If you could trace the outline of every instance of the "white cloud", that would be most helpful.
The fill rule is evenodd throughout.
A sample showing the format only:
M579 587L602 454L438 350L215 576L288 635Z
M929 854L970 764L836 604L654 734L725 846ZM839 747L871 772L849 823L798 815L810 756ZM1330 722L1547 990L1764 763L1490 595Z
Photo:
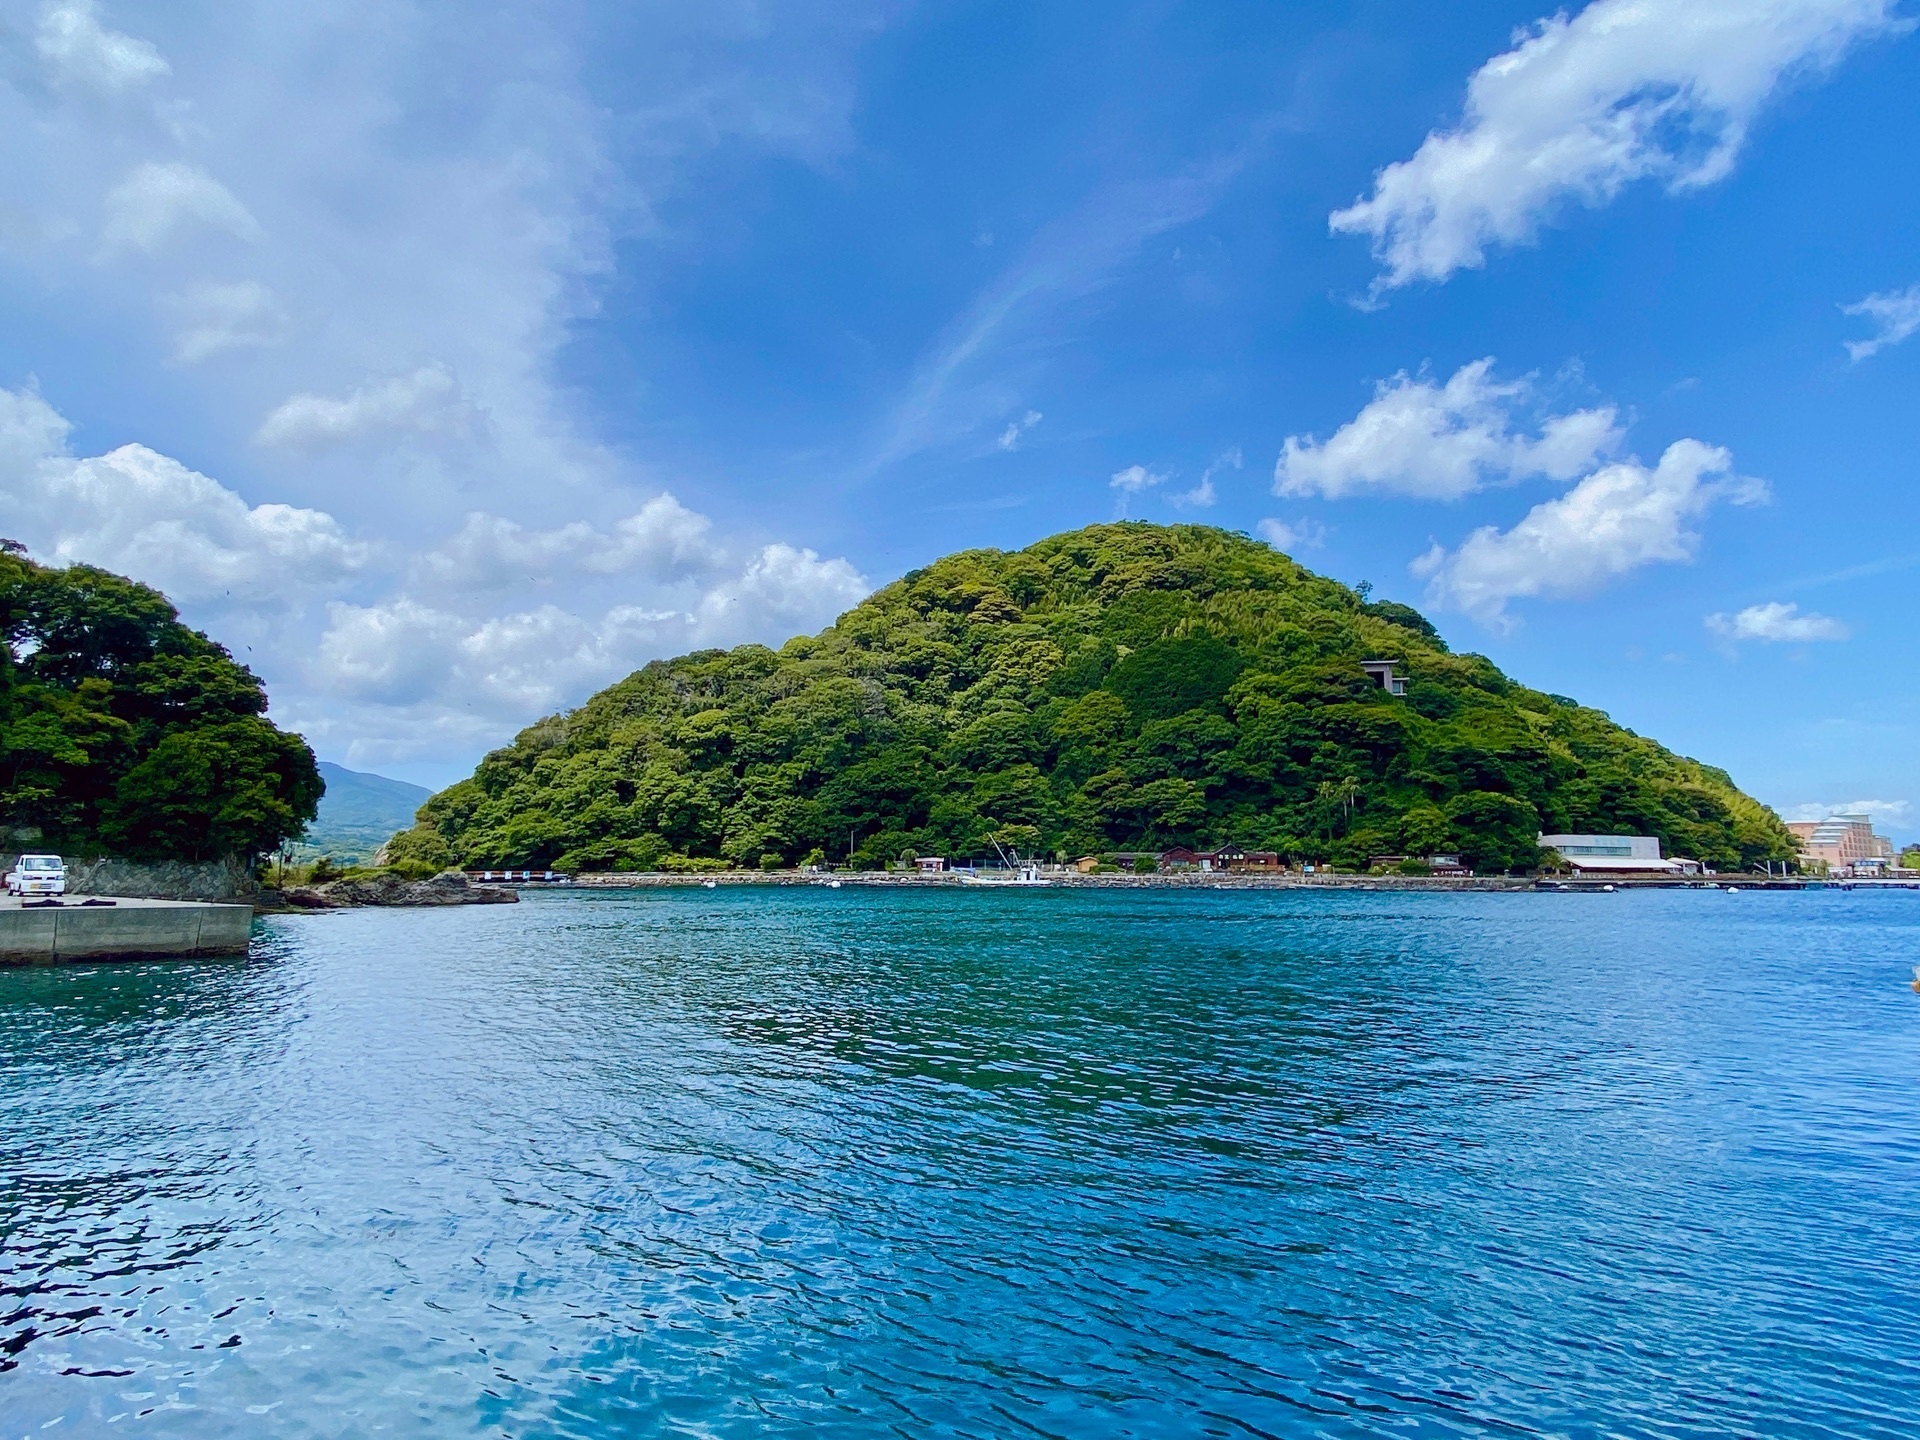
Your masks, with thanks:
M1602 467L1556 499L1537 505L1512 529L1479 528L1451 555L1438 545L1413 564L1414 573L1431 577L1427 596L1434 605L1456 609L1496 627L1511 627L1506 603L1519 597L1565 597L1590 593L1613 579L1649 564L1689 562L1701 539L1691 525L1716 502L1749 503L1764 498L1762 483L1733 474L1730 453L1687 438L1670 445L1654 468L1629 459Z
M695 636L701 644L736 643L749 637L779 641L828 623L863 599L872 590L868 582L843 558L823 560L815 551L776 542L761 549L733 582L714 587L701 600L693 616Z
M1459 269L1482 266L1488 246L1530 244L1543 221L1563 204L1605 205L1634 180L1656 179L1677 190L1714 183L1730 171L1755 117L1784 82L1834 63L1853 43L1901 27L1894 0L1596 0L1570 19L1562 12L1515 36L1514 48L1488 61L1469 81L1463 118L1455 129L1431 132L1413 156L1377 172L1372 194L1330 217L1333 232L1368 235L1386 270L1374 284L1375 293L1420 279L1443 280Z
M674 511L643 439L629 453L600 443L604 415L555 364L618 265L622 296L647 315L654 286L700 246L728 187L706 188L708 175L773 160L825 167L853 149L859 56L896 13L891 0L745 5L471 9L335 0L316 8L243 0L216 7L12 0L0 8L34 78L0 60L0 234L18 301L39 317L33 343L98 363L82 376L92 418L155 413L145 448L75 459L58 416L45 407L0 434L0 466L12 484L53 456L85 505L69 516L7 490L0 525L50 559L81 553L175 590L189 621L235 647L267 678L276 716L305 730L331 759L422 759L459 770L527 719L530 692L574 704L615 668L547 690L503 679L477 702L456 687L398 706L331 687L314 660L329 622L321 598L369 611L402 604L452 616L475 654L541 629L506 621L549 605L601 637L578 653L631 660L630 619L605 629L614 610L667 615L653 655L696 644L698 616L774 641L819 622L807 609L806 569L764 560L769 534L719 535L698 515L697 478L675 481ZM68 52L35 54L36 24L51 10L153 40L173 74L132 63L88 79L85 24ZM488 542L541 587L531 595L472 587ZM233 453L291 398L313 401L284 413L241 473L165 458ZM819 610L844 609L850 565L816 556ZM115 485L135 501L121 528L95 503ZM145 377L169 359L168 405L155 412ZM1023 409L1001 393L987 438ZM158 542L162 520L184 527L178 546Z
M0 387L0 483L17 497L31 484L43 464L67 456L67 439L72 426L32 388L13 392Z
M1276 466L1274 492L1283 496L1319 495L1332 499L1370 493L1398 494L1428 499L1454 500L1490 484L1537 476L1565 481L1588 471L1599 458L1615 450L1624 436L1613 406L1548 416L1532 436L1515 430L1512 408L1534 395L1530 380L1496 381L1491 357L1462 366L1443 386L1403 372L1377 386L1373 400L1323 444L1311 436L1288 436Z
M235 594L246 600L276 602L347 577L370 563L370 547L351 540L331 515L282 504L249 505L226 486L142 445L129 444L98 457L74 458L66 450L67 423L39 395L0 390L0 500L9 534L52 563L86 562L135 576L183 603Z
M1270 516L1258 522L1257 534L1275 549L1288 553L1301 548L1318 548L1326 543L1327 529L1323 524L1307 519L1289 522Z
M1144 466L1135 464L1114 474L1109 481L1110 488L1120 491L1124 496L1133 496L1164 483L1167 476L1147 470Z
M530 529L503 517L482 512L468 513L460 530L422 557L416 568L420 579L435 586L470 591L506 588L572 575L636 575L663 583L709 572L721 562L721 554L710 537L711 521L664 493L604 531L580 520L547 530Z
M1203 474L1202 479L1192 490L1170 494L1166 497L1171 506L1182 507L1209 508L1216 503L1217 497L1210 474Z
M1714 634L1728 641L1758 641L1780 643L1794 643L1846 640L1850 634L1848 627L1836 618L1812 612L1801 614L1793 603L1769 602L1747 607L1735 613L1716 612L1705 617L1705 625Z
M335 0L317 8L241 0L221 6L133 6L99 0L98 24L155 40L175 72L103 106L91 85L58 81L31 48L44 0L9 0L0 27L26 31L27 59L49 82L29 84L0 60L0 236L14 281L54 319L45 343L108 358L96 387L105 407L150 364L178 354L184 322L164 303L151 330L129 317L209 280L250 279L267 288L298 327L279 344L253 346L248 363L173 379L174 409L204 443L228 446L291 395L341 396L366 377L401 375L431 358L445 363L488 426L488 443L450 459L421 446L323 447L274 456L275 478L320 493L343 522L403 543L471 508L516 516L536 475L554 523L604 511L603 496L631 486L634 506L661 488L644 453L620 454L598 440L603 417L552 365L619 262L622 292L643 312L656 281L696 244L719 206L701 186L711 166L755 165L766 157L824 166L852 147L858 55L894 16L892 0L809 7L782 0L763 5L466 9ZM99 235L108 192L109 242L97 250L76 238ZM236 273L234 230L256 240Z
M1842 814L1866 814L1876 819L1896 822L1904 820L1910 808L1907 800L1886 800L1864 799L1846 802L1824 803L1816 802L1787 807L1781 818L1791 821L1819 821Z
M328 605L329 622L318 646L317 675L324 689L349 698L396 705L424 700L445 688L454 673L459 647L471 628L459 615L426 606L403 595L381 604L364 607L335 601Z
M1213 482L1214 475L1224 470L1240 470L1244 464L1243 454L1239 447L1233 447L1219 455L1203 472L1198 483L1192 490L1167 496L1169 503L1177 507L1209 508L1216 503L1217 496Z
M1163 484L1169 477L1136 464L1113 474L1108 485L1119 494L1116 513L1119 518L1125 518L1133 500L1147 491Z
M463 393L457 378L447 366L437 361L410 372L375 380L339 398L313 394L296 394L271 411L258 427L254 440L260 445L297 451L319 450L383 433L467 439L481 428L481 418Z
M173 358L176 364L192 365L231 350L259 348L282 342L288 336L290 321L284 308L268 288L254 280L229 283L200 283L164 300L165 307L175 315L179 327L175 337Z
M155 251L184 227L194 222L251 243L261 238L261 228L251 213L232 192L201 168L182 162L142 164L107 195L103 243L108 253L130 249Z
M1043 417L1039 411L1028 410L1024 416L1011 422L1001 434L997 443L1000 450L1011 451L1017 449L1023 435L1042 421Z
M316 672L328 689L352 699L395 708L430 702L475 706L485 715L527 720L571 702L661 653L662 644L684 639L688 618L675 612L618 606L592 621L552 605L475 620L401 596L376 606L329 605L329 624L320 642Z
M737 576L700 596L690 610L615 605L593 619L553 605L478 618L402 594L373 605L331 604L313 669L317 685L352 700L392 708L467 708L521 724L572 702L657 657L698 646L758 639L777 644L795 633L816 629L865 597L870 587L846 561L775 543L758 551Z
M730 563L710 521L665 493L603 527L577 521L542 531L482 512L410 563L392 544L357 540L327 512L277 503L252 505L213 479L137 443L84 459L69 453L70 424L36 392L0 390L0 531L48 563L90 562L157 586L183 607L188 622L207 629L265 675L278 717L326 748L370 762L485 749L542 714L575 703L648 660L701 646L784 639L818 629L864 598L871 587L848 561L784 543L763 544ZM524 591L545 582L563 602L529 606Z
M1876 333L1867 340L1846 342L1846 349L1854 363L1868 358L1880 350L1900 343L1920 331L1920 284L1902 290L1882 292L1869 295L1860 301L1842 308L1843 314L1870 318L1876 325Z
M104 27L91 0L64 0L44 7L36 36L36 49L56 80L110 93L126 91L172 73L166 60L152 44Z

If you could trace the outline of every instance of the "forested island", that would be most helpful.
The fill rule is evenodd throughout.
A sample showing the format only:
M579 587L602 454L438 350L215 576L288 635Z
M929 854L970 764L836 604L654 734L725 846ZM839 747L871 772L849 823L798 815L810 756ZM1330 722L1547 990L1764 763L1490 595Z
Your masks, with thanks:
M18 846L90 855L189 861L258 856L299 835L314 816L324 786L307 743L266 720L267 696L258 677L205 635L184 625L167 597L149 587L92 566L49 567L33 562L17 542L0 540L0 823Z
M391 858L444 865L673 870L723 864L771 869L823 858L872 869L911 854L978 855L999 843L1058 858L1178 844L1240 844L1297 859L1362 866L1372 854L1455 851L1480 872L1533 867L1539 831L1657 834L1667 851L1730 869L1793 856L1793 841L1773 813L1740 791L1727 775L1617 726L1601 711L1515 683L1481 655L1453 653L1421 614L1313 574L1263 543L1212 527L1121 522L1058 535L1015 553L983 549L953 555L884 587L816 636L655 661L569 712L542 719L422 807L417 824L388 844ZM1401 695L1379 686L1361 662L1386 659L1407 682Z

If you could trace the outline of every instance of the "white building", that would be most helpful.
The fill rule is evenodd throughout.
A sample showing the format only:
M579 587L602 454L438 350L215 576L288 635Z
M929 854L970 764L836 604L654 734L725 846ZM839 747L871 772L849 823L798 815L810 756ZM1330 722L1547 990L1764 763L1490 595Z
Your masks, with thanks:
M1393 660L1363 660L1361 666L1376 687L1382 689L1395 696L1406 695L1407 678L1396 674L1395 667L1400 662Z
M1557 851L1574 872L1601 875L1674 875L1699 872L1698 862L1661 857L1658 837L1616 835L1540 834L1540 846Z

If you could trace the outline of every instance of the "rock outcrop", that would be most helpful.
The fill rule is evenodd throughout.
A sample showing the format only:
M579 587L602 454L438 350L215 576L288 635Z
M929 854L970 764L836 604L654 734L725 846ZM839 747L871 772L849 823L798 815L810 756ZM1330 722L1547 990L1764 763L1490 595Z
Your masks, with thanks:
M284 892L284 901L292 907L316 909L517 903L520 895L512 889L475 885L458 870L447 870L426 880L411 881L392 873L342 879L308 887L293 887Z

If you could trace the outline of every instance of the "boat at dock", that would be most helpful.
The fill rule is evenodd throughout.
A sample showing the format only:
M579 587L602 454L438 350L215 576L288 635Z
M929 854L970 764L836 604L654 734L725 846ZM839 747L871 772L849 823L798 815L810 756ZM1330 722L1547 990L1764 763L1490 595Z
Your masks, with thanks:
M1010 851L1002 848L998 841L991 841L1002 863L1003 873L982 875L976 873L966 877L966 883L981 886L994 886L1043 887L1052 885L1052 881L1044 876L1040 863L1036 860L1022 857L1017 849Z
M966 878L964 883L975 886L998 887L1049 887L1053 882L1041 873L1041 867L1036 863L1025 863L1006 875L976 875Z

